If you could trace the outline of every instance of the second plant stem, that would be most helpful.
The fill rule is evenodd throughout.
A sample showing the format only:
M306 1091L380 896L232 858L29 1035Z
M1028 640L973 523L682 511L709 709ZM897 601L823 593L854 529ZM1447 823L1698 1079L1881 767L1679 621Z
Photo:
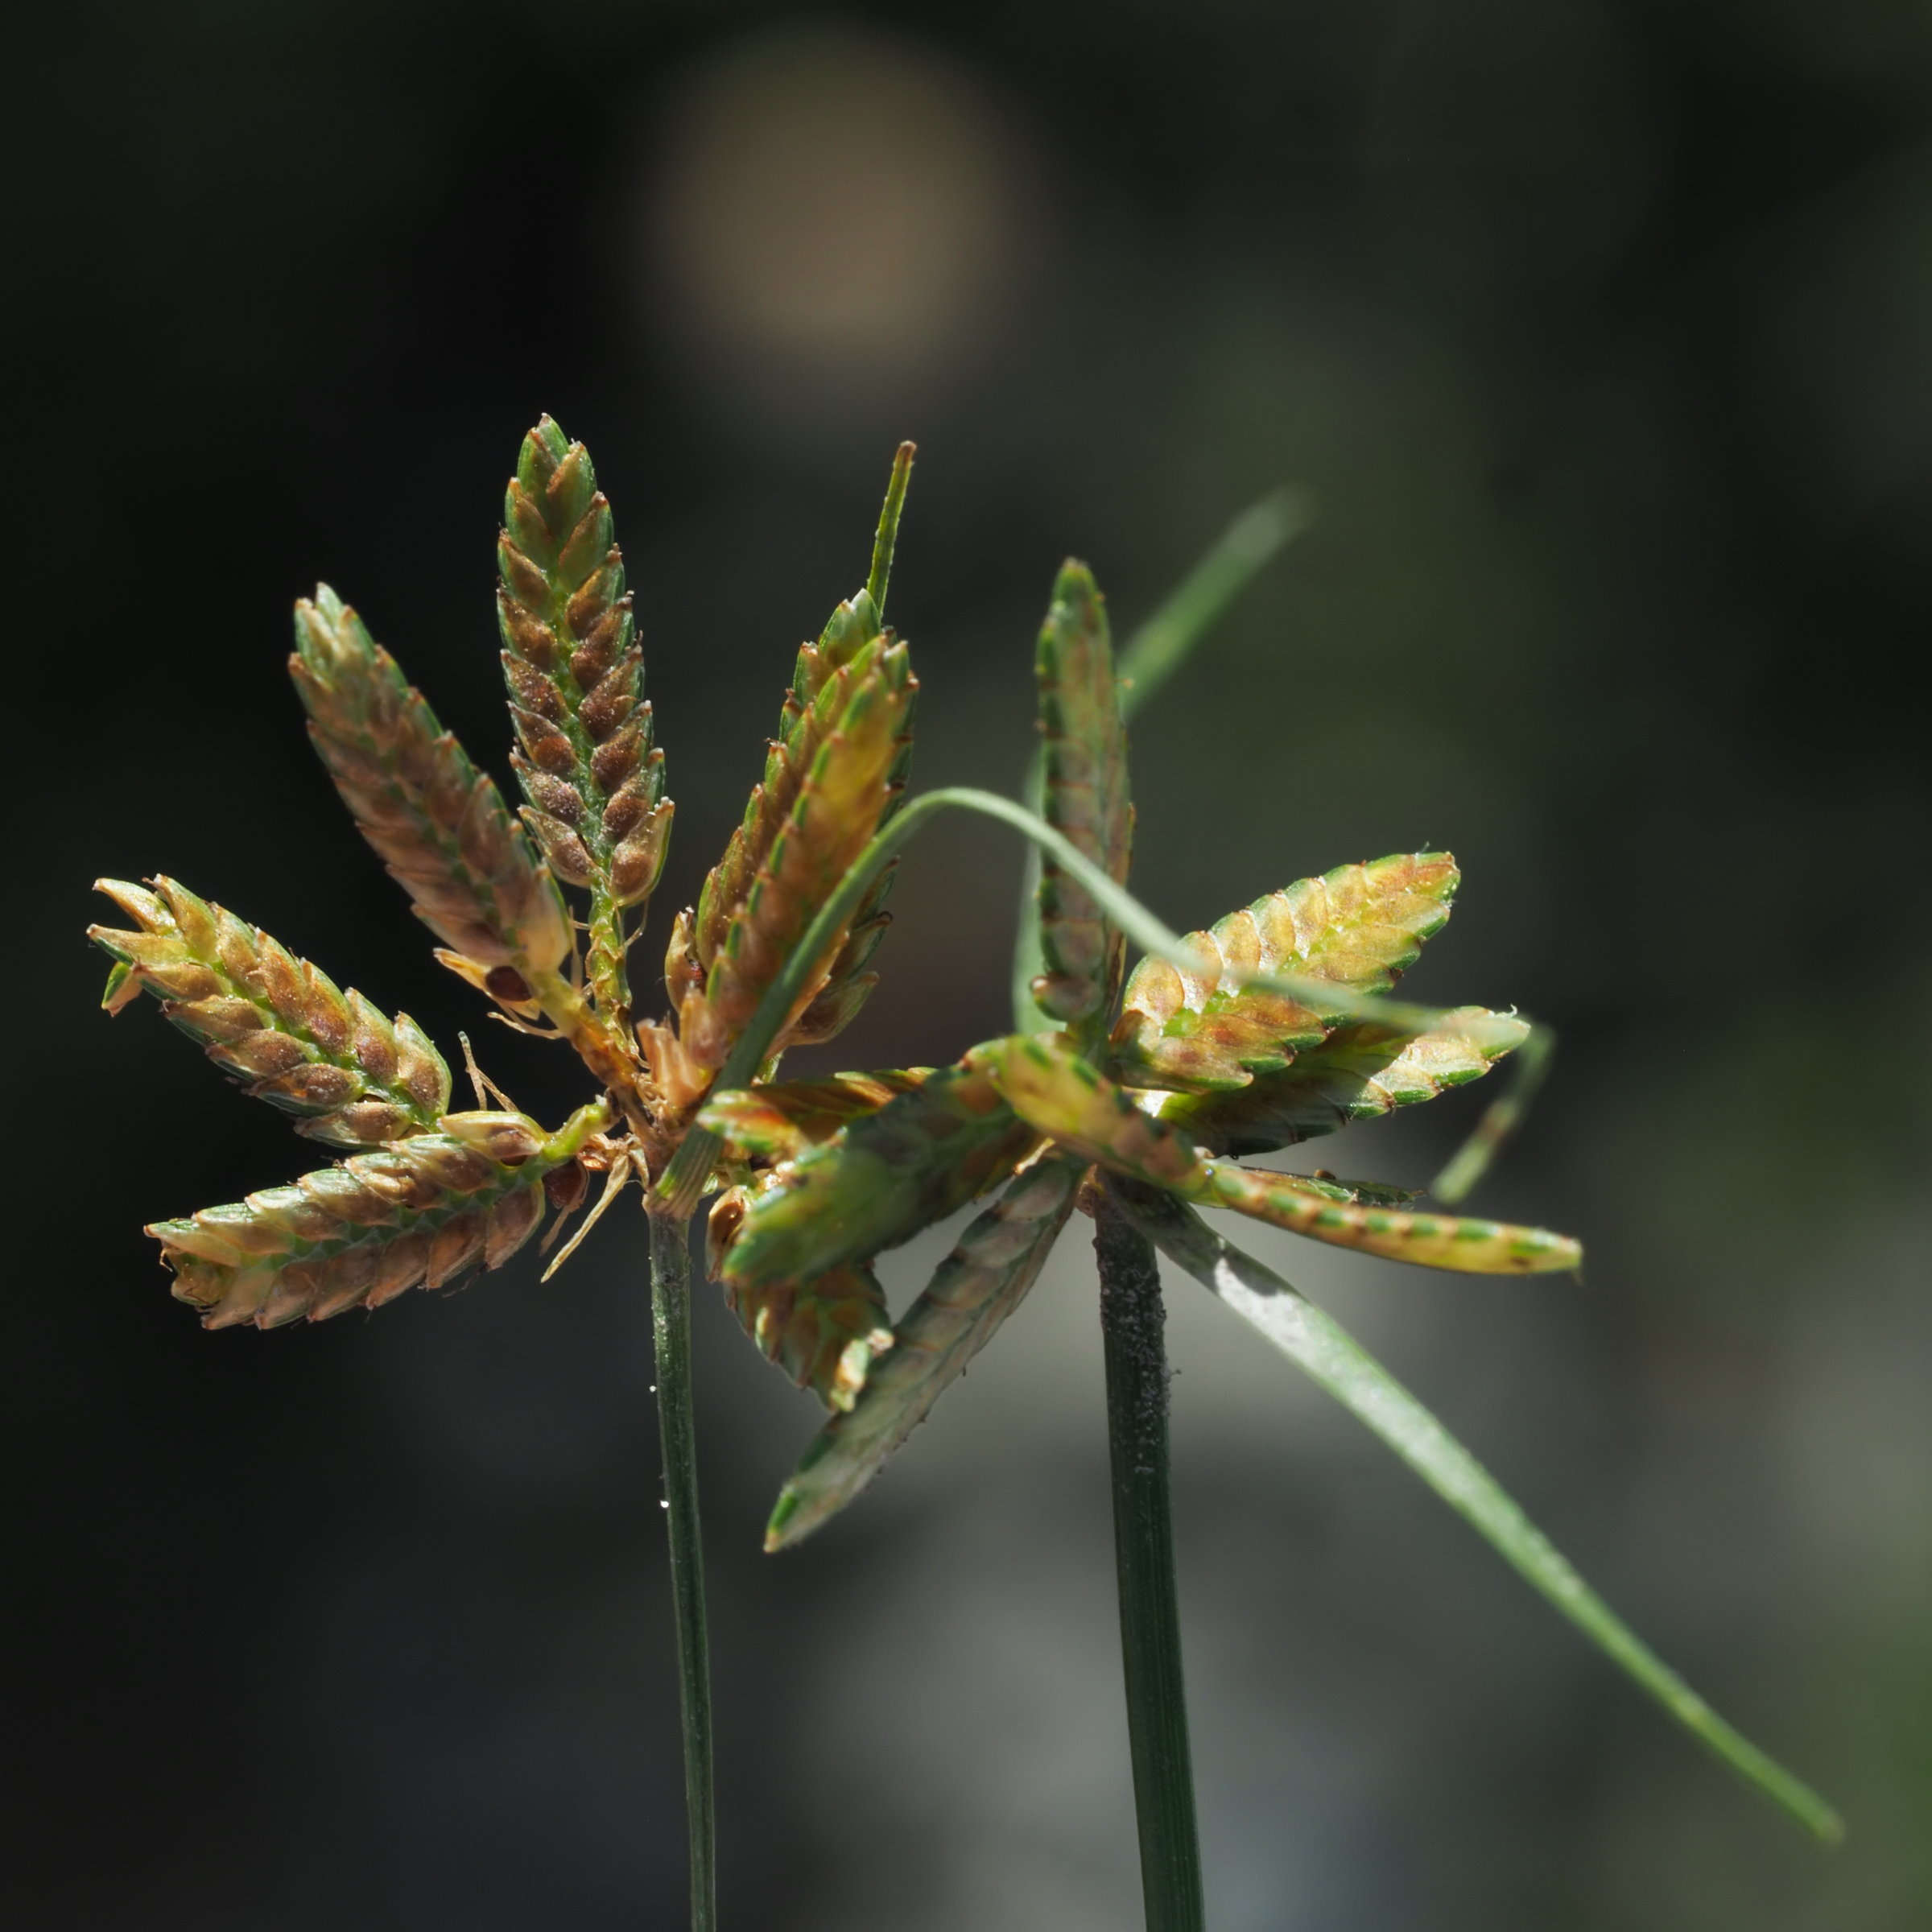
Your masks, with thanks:
M716 1932L716 1836L713 1765L713 1728L696 1465L691 1368L689 1223L682 1216L654 1212L650 1217L652 1320L658 1407L682 1715L693 1932Z
M1104 1188L1095 1203L1118 1587L1128 1721L1148 1932L1203 1932L1204 1909L1181 1652L1170 1483L1168 1429L1169 1381L1158 1262L1152 1246Z

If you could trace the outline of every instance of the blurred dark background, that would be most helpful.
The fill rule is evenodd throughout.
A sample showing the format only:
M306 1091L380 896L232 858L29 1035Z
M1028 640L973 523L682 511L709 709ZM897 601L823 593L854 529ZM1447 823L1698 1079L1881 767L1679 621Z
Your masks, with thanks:
M14 23L6 308L17 437L7 694L30 769L17 795L9 1430L10 1921L25 1928L675 1926L682 1909L681 1810L640 1227L600 1229L578 1262L539 1288L534 1255L453 1296L292 1333L201 1335L155 1266L142 1223L291 1178L312 1150L226 1090L151 1007L109 1024L81 931L94 875L166 869L447 1044L465 1025L511 1088L555 1119L580 1088L535 1045L480 1023L362 848L303 741L281 666L292 597L325 576L371 621L444 716L506 777L490 547L503 477L540 410L586 439L626 548L677 802L671 871L646 957L740 810L797 644L860 580L893 444L917 437L920 461L894 585L924 683L917 781L1017 783L1030 738L1029 652L1055 565L1089 559L1123 630L1245 502L1283 479L1311 489L1318 526L1295 545L1137 734L1141 891L1176 925L1199 923L1309 870L1433 841L1467 874L1455 924L1411 982L1422 997L1521 1003L1559 1027L1558 1076L1482 1203L1590 1243L1587 1287L1425 1278L1282 1241L1267 1249L1463 1432L1579 1563L1743 1728L1825 1789L1852 1823L1829 1857L1803 1843L1644 1703L1346 1418L1183 1284L1171 1297L1185 1601L1211 1901L1220 1932L1894 1932L1932 1923L1932 1305L1928 1305L1926 730L1909 671L1932 623L1932 14L1899 0L1212 0L854 7L309 0L45 10ZM1116 1929L1137 1922L1130 1801L1120 1709L1091 1273L1077 1228L1032 1299L865 1503L796 1557L766 1559L758 1534L810 1406L701 1298L702 1435L720 1699L727 1922L815 1931ZM949 1058L1003 1025L1017 852L1004 832L947 823L914 849L863 1022L824 1058L839 1065ZM1344 1169L1420 1182L1472 1103L1368 1131ZM910 1294L943 1240L907 1251L891 1284Z

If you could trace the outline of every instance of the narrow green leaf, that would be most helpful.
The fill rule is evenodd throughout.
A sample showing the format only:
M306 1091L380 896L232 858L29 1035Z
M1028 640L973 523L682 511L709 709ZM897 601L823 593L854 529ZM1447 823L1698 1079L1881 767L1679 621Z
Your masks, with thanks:
M1245 1088L1199 1094L1170 1094L1159 1108L1160 1116L1214 1152L1236 1157L1271 1151L1426 1100L1480 1077L1532 1033L1529 1022L1476 1007L1455 1009L1435 1029L1419 1035L1376 1023L1347 1024L1278 1071L1258 1074Z
M1302 492L1286 488L1276 490L1241 514L1196 565L1129 641L1121 662L1122 712L1130 720L1183 664L1199 642L1282 547L1307 528L1313 518L1313 501Z
M1506 1087L1486 1110L1466 1141L1433 1182L1431 1191L1445 1203L1453 1204L1467 1197L1486 1171L1505 1142L1521 1123L1548 1072L1555 1040L1550 1029L1538 1025L1530 1028Z
M1035 653L1043 773L1042 810L1045 819L1117 883L1124 883L1129 866L1133 816L1129 799L1126 737L1121 712L1104 602L1086 567L1070 559L1060 572ZM1044 971L1030 988L1034 1002L1051 1018L1072 1025L1083 1044L1097 1044L1119 987L1124 961L1124 940L1097 903L1077 881L1050 859L1044 864L1038 886L1039 936Z
M1113 1041L1116 1066L1130 1084L1196 1092L1246 1087L1257 1073L1276 1071L1324 1039L1343 1011L1323 1000L1286 997L1245 982L1242 975L1284 973L1303 976L1361 993L1383 992L1419 955L1421 944L1447 923L1460 875L1449 854L1397 854L1299 881L1220 920L1210 931L1189 935L1188 943L1205 958L1219 961L1219 970L1192 972L1158 957L1141 960L1129 981Z
M766 1534L766 1548L774 1550L799 1542L857 1496L1027 1294L1071 1212L1085 1164L1051 1156L1034 1164L1009 1183L997 1202L973 1220L895 1330L892 1352L874 1363L850 1414L835 1417L811 1444L778 1498Z
M1117 1190L1131 1216L1170 1258L1238 1313L1383 1440L1490 1543L1517 1571L1714 1753L1827 1845L1839 1842L1844 1828L1837 1814L1810 1789L1736 1731L1616 1616L1474 1457L1418 1401L1331 1319L1262 1264L1227 1243L1171 1197L1128 1185Z

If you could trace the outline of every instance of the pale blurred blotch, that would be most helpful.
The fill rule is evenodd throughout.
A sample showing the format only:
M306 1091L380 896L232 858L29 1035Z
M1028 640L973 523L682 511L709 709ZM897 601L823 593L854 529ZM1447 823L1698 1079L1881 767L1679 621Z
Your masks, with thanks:
M731 43L679 76L658 125L642 186L642 280L652 329L673 346L726 415L782 434L813 435L837 419L867 430L945 397L985 361L1009 329L1033 222L1032 163L994 97L963 64L918 43L853 29L815 27L766 31Z

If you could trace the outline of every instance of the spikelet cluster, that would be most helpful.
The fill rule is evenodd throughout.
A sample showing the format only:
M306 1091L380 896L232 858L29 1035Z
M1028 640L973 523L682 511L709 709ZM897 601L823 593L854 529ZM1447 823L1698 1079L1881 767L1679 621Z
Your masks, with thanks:
M512 758L528 802L522 813L557 878L592 893L592 984L610 989L621 983L622 936L610 913L646 902L663 870L673 807L663 796L663 753L653 747L651 706L642 700L642 657L608 500L597 487L589 454L546 415L526 438L506 496L498 547L498 608L503 663L518 748Z
M174 1294L202 1310L205 1327L277 1326L304 1318L320 1321L355 1307L377 1307L418 1285L438 1287L504 1262L525 1243L543 1220L547 1182L575 1162L587 1139L609 1119L602 1103L582 1109L555 1136L520 1114L487 1112L444 1116L437 1132L413 1137L234 1203L149 1226L175 1276ZM581 1198L580 1177L562 1190Z
M152 881L152 890L126 881L101 880L96 886L136 922L136 931L93 925L89 935L118 962L104 1004L116 1012L144 989L160 1001L163 1012L252 1095L299 1116L298 1133L340 1147L372 1146L429 1131L448 1109L451 1081L448 1065L407 1013L388 1020L357 990L341 991L326 975L258 929L165 876Z
M360 828L411 897L419 916L454 951L487 970L506 968L527 986L560 967L572 950L569 923L555 881L508 812L493 781L477 770L454 737L443 730L423 696L407 683L390 653L375 643L353 611L325 585L296 606L296 646L289 669L309 713L312 739Z

